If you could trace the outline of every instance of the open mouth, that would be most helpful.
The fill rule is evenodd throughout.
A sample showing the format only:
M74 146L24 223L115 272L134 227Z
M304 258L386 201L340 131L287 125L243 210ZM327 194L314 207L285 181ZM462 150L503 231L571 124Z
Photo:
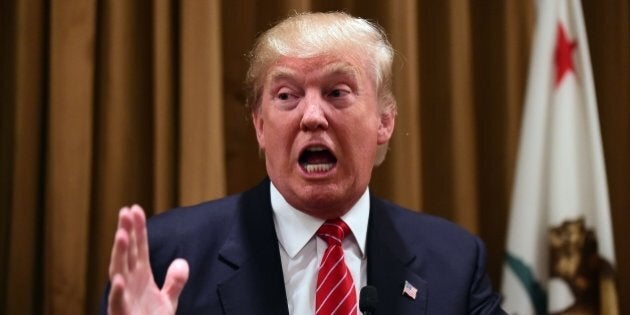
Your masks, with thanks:
M336 164L337 160L333 153L327 148L323 146L313 146L311 147L307 147L300 155L299 159L299 163L302 168L305 172L309 174L324 173L330 171Z

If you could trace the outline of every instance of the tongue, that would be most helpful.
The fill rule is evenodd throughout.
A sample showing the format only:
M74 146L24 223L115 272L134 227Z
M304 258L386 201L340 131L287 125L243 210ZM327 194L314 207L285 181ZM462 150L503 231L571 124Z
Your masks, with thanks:
M308 164L323 164L332 163L336 162L334 157L330 152L326 151L319 151L317 152L306 152L304 156L304 161Z

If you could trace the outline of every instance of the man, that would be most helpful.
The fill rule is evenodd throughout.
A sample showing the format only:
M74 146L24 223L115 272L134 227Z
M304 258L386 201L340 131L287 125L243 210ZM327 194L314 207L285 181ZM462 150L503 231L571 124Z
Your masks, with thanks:
M247 79L250 95L248 100L259 145L265 157L268 179L244 193L190 207L173 210L151 219L148 224L148 245L143 210L137 206L121 210L110 263L111 288L102 310L114 314L268 314L358 314L359 289L370 284L378 291L377 314L502 314L499 297L493 292L485 272L485 251L480 240L447 221L406 210L370 195L368 187L373 167L383 161L395 125L396 106L391 87L393 51L381 29L366 21L341 13L313 13L292 16L261 35L253 49Z

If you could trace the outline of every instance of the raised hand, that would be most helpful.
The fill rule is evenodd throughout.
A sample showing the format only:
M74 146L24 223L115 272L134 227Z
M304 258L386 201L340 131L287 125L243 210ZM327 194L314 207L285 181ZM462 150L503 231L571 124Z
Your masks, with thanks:
M145 213L140 206L135 205L130 208L124 207L119 212L118 228L116 232L109 268L109 273L111 288L108 300L108 314L112 315L145 314L175 314L179 296L188 278L189 270L187 262L182 259L177 259L172 262L168 269L164 284L162 289L158 288L153 277L150 265Z

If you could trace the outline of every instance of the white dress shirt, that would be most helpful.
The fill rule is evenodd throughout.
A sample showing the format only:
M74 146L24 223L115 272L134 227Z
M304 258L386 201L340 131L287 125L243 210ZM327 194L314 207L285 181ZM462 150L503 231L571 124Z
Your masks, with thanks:
M316 232L325 221L297 210L288 203L271 182L270 190L275 228L278 239L288 305L289 314L314 314L315 306L315 291L319 264L327 247L326 242L315 236ZM370 205L368 188L353 207L341 218L349 227L352 233L344 239L342 245L344 252L345 261L351 273L355 286L358 301L360 289L367 284L367 259L365 253L367 229Z

